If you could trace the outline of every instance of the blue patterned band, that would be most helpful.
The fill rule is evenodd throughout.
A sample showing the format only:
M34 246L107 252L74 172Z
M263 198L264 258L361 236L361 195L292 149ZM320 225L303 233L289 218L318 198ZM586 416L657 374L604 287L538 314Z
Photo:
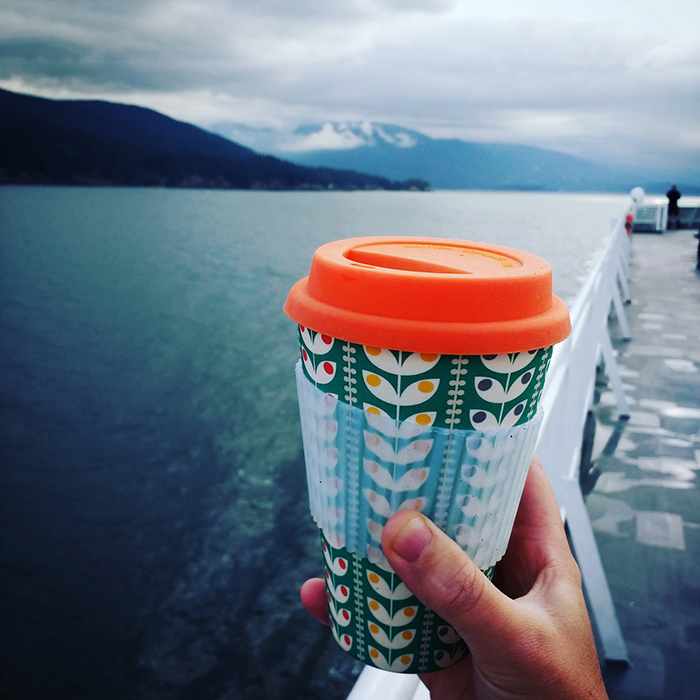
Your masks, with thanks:
M420 510L458 543L481 569L493 566L505 552L532 455L542 417L541 410L530 420L515 427L481 431L420 425L411 421L400 421L352 406L314 386L305 375L299 362L296 373L311 514L329 542L387 568L388 564L381 550L381 533L389 517L401 509Z

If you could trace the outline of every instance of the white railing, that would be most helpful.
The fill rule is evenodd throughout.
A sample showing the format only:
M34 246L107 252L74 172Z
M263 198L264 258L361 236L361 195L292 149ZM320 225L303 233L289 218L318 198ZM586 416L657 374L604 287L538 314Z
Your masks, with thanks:
M544 465L558 501L563 519L567 524L572 546L580 568L593 622L597 629L604 657L608 660L629 663L627 650L619 625L579 483L579 469L583 431L587 414L592 405L595 385L596 366L602 357L610 385L615 395L620 419L629 418L629 412L610 339L607 322L612 307L615 312L623 338L629 340L630 336L621 294L629 298L627 283L630 247L623 216L614 224L608 244L597 260L571 307L572 335L555 349L541 402L544 412L544 419L536 450Z
M572 335L555 348L541 400L544 418L536 450L544 465L558 501L563 519L567 524L572 545L580 568L593 622L597 629L604 656L607 660L628 663L629 659L579 484L579 466L585 420L593 402L597 364L602 360L616 399L620 418L629 417L629 412L610 339L607 322L612 307L624 339L629 339L629 330L624 312L623 299L629 299L628 289L630 242L624 226L625 216L632 209L628 206L613 226L605 249L600 253L571 307ZM395 674L365 666L347 700L429 700L428 691L416 676Z
M648 203L636 202L633 208L633 230L638 231L645 231L649 232L662 233L666 230L668 222L668 203Z

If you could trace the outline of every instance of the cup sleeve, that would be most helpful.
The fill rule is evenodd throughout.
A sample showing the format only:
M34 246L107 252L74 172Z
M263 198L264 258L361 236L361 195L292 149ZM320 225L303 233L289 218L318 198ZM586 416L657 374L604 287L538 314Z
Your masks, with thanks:
M373 414L347 404L313 385L304 374L299 363L296 368L296 375L310 508L312 516L330 542L379 564L388 565L381 550L381 532L391 515L405 509L420 510L458 543L481 569L492 567L503 555L507 545L542 419L541 409L530 421L512 428L479 431L425 426Z

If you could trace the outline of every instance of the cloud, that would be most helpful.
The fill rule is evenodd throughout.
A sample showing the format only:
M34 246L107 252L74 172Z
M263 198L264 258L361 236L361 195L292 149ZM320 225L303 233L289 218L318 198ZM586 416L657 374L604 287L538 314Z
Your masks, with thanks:
M409 134L401 131L389 134L381 124L374 124L367 121L355 122L326 123L310 131L306 129L298 130L284 141L278 144L277 149L282 152L293 153L300 153L323 150L349 150L369 145L373 145L380 141L384 141L400 148L410 148L416 144L416 139Z
M322 126L320 130L297 139L282 147L282 150L288 152L305 152L319 150L349 150L362 146L366 144L366 140L362 138L350 131L339 131L335 130L332 124L328 123Z
M665 26L697 24L699 10L684 0L673 0L686 14L674 19L669 4L662 20L657 22L653 3L643 1L635 16L622 1L558 4L498 1L473 14L468 4L448 1L287 0L125 0L115 3L92 0L5 0L0 9L0 86L20 85L36 94L102 97L145 105L204 126L225 121L268 127L287 127L303 121L372 120L398 124L437 136L529 143L596 157L671 163L698 157L700 94L700 47L680 29L665 35Z

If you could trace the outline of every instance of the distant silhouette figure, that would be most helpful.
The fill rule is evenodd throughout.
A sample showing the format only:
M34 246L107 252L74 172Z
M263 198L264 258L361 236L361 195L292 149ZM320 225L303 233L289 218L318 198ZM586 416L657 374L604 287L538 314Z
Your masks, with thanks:
M679 222L679 212L678 201L681 197L681 194L674 183L666 195L669 201L668 210L668 228L678 228Z
M695 238L699 239L698 240L697 257L696 270L700 270L700 229L696 235L695 233Z

